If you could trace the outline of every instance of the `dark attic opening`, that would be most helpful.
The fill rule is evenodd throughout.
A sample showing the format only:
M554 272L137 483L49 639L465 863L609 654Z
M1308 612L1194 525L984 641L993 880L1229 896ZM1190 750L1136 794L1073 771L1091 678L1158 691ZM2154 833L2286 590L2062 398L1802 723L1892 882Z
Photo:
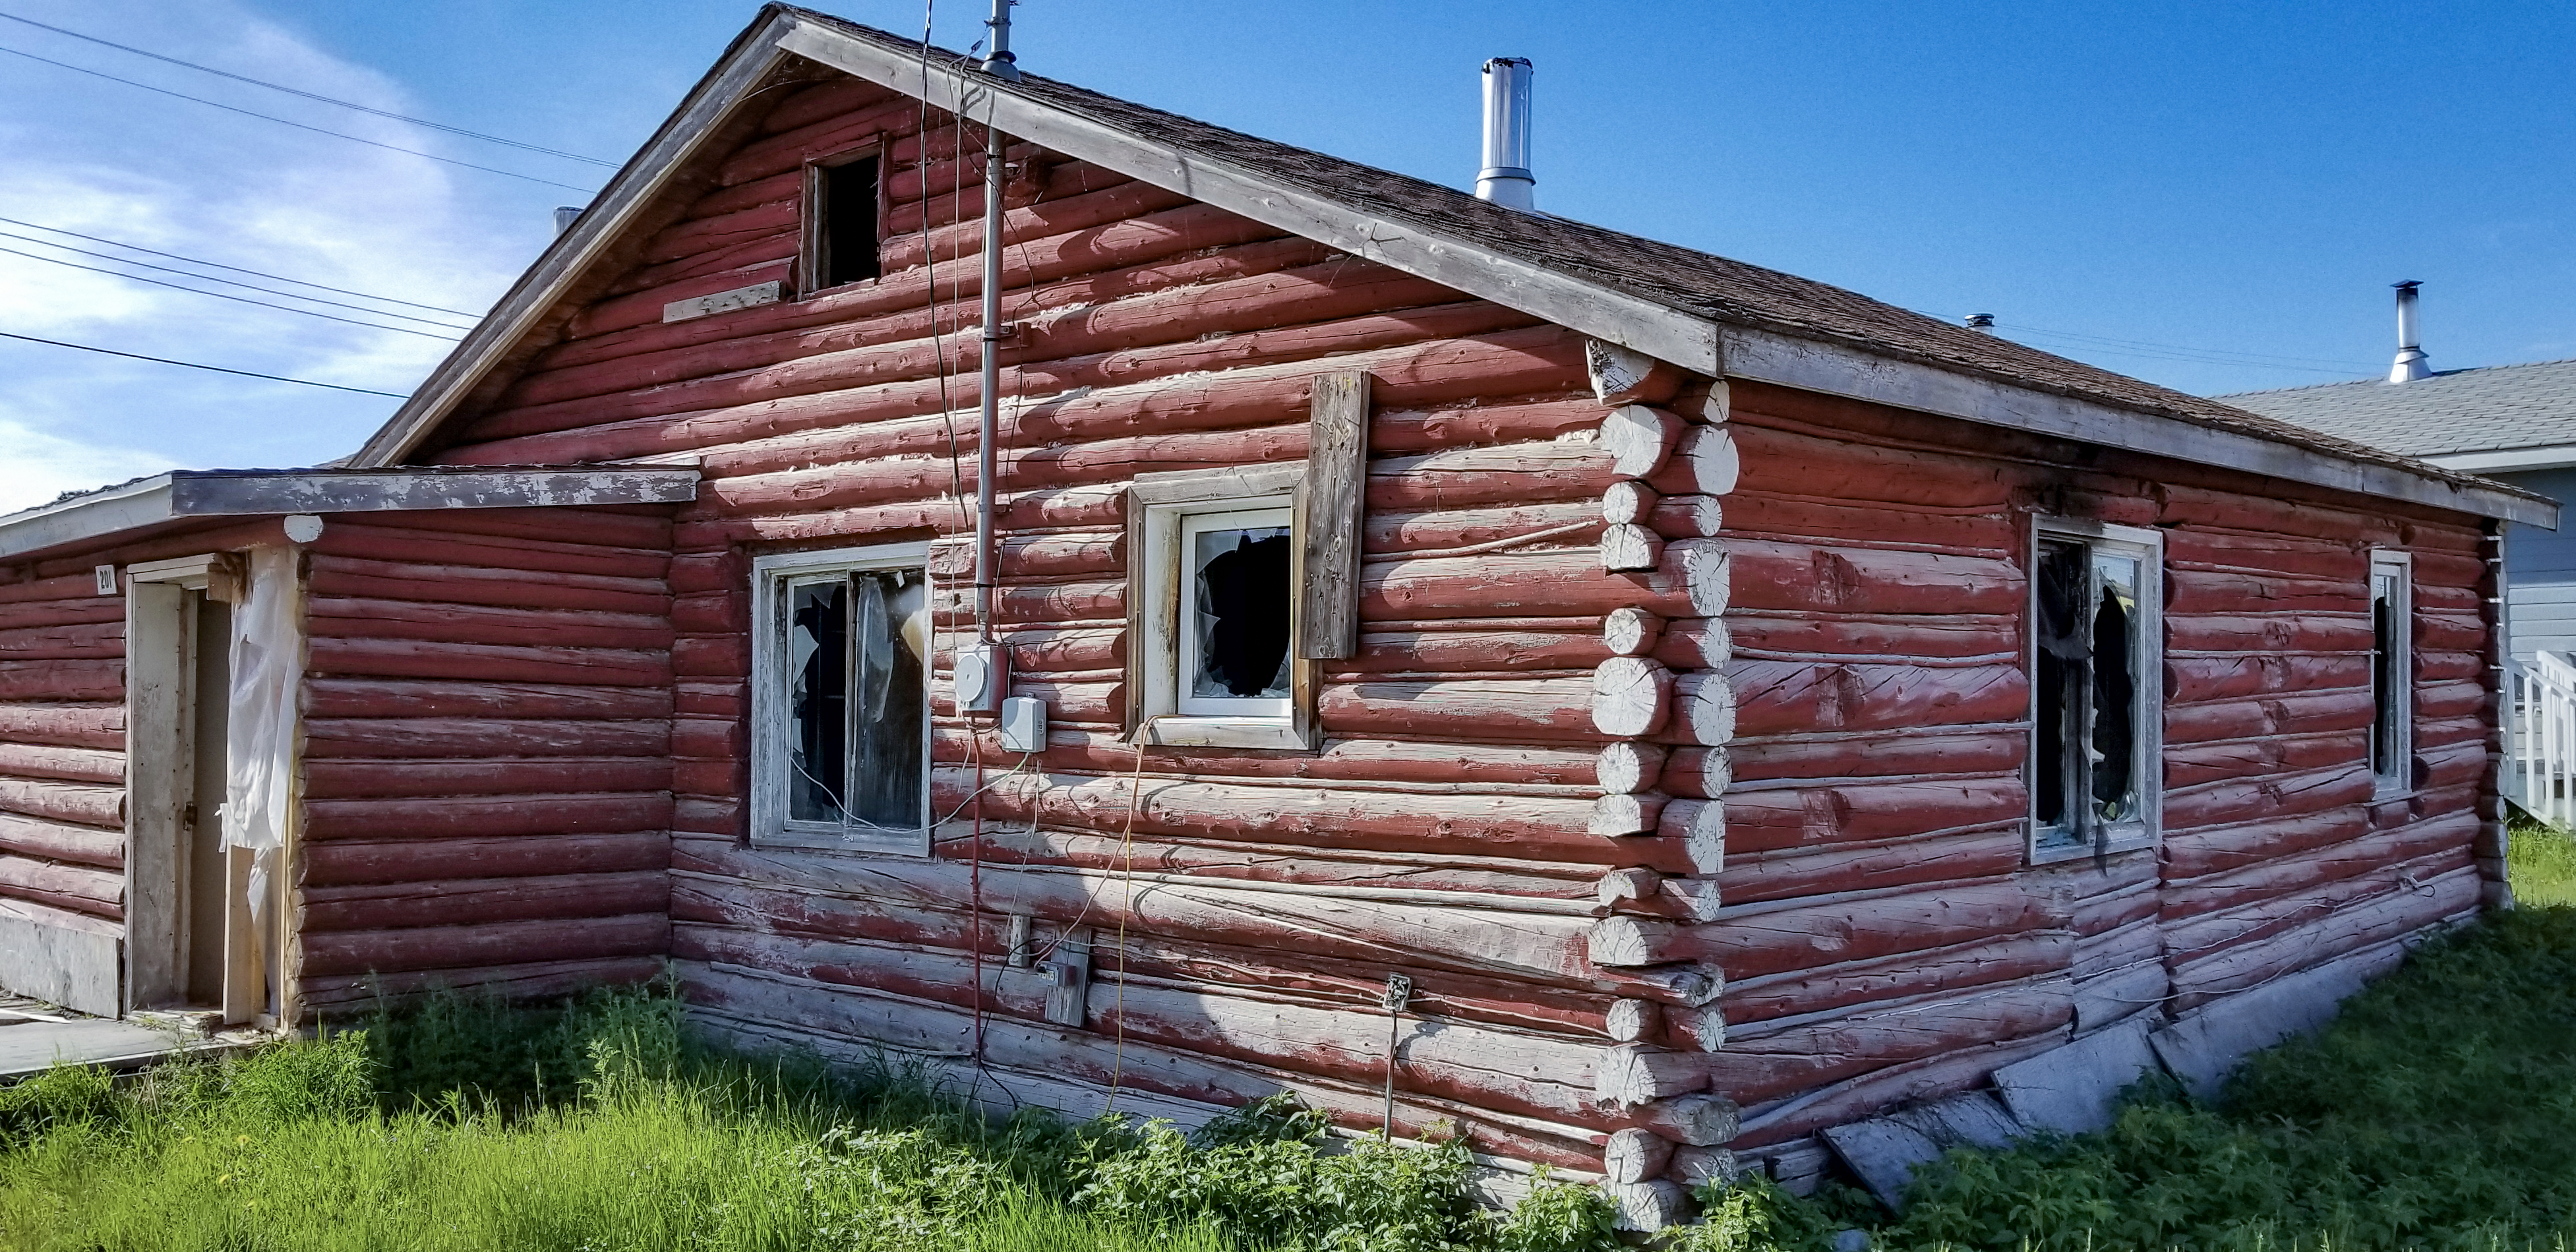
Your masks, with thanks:
M878 278L882 271L880 254L881 160L872 154L814 168L810 182L808 219L811 226L811 285L818 290Z

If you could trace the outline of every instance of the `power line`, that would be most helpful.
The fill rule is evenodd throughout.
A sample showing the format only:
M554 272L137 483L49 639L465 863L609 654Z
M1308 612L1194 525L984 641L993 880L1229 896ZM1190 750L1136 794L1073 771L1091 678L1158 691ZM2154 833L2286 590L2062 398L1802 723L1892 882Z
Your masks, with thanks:
M2169 352L2187 353L2216 358L2240 359L2248 363L2336 367L2347 370L2372 368L2365 363L2333 358L2313 358L2202 347L2103 336L2015 324L1999 324L1999 329L2009 329L2064 339Z
M409 321L450 330L470 329L431 319L337 301L327 300L204 274L138 261L115 255L76 248L35 237L0 230L0 238L17 240L122 264L211 281L273 295ZM33 255L17 251L14 255L27 256Z
M6 47L0 45L0 52L149 91L304 130L461 167L473 169L531 182L592 194L596 190L423 152L310 125L170 90Z
M400 399L410 399L407 394L385 392L217 366L119 351L87 345L0 331L0 337L156 363L321 388Z
M430 332L389 326L222 293L206 291L178 284L2 247L0 254L13 255L76 269L208 296L372 329L416 335L453 343L461 337L437 335Z
M619 163L430 121L231 72L150 51L0 11L0 18L169 64L185 67L220 77L443 132L614 169Z
M68 236L121 249L182 261L195 265L226 270L360 298L455 315L473 319L482 316L476 313L396 299L348 289L343 289L269 273L146 248L128 243L23 220L0 217L2 223Z

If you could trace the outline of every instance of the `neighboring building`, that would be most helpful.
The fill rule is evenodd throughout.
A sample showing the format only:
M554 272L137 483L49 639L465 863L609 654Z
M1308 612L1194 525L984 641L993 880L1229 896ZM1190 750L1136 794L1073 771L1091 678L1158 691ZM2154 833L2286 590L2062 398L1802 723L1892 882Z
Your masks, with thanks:
M2346 439L2511 484L2562 503L2576 498L2576 359L2436 372L2423 369L2421 349L2410 342L2389 379L2220 396L2227 404ZM2510 653L2525 662L2541 651L2576 661L2576 657L2576 534L2522 522L2508 526L2504 548Z
M1455 1127L1504 1168L1539 1161L1608 1181L1637 1224L1669 1220L1684 1182L1747 1161L1812 1180L1821 1132L2082 1042L2113 1059L2275 1024L2284 996L2384 970L2412 938L2501 898L2488 548L2502 521L2553 522L2539 497L2083 365L1792 276L1535 213L1036 78L1007 81L890 34L774 5L403 409L342 469L174 474L0 519L0 980L96 1011L191 1003L300 1021L438 982L541 992L673 966L702 1023L743 1041L925 1055L990 1097L1191 1117L1285 1088L1355 1129ZM1049 724L956 715L958 660L977 658L976 417L982 351L1000 370L990 631ZM1007 134L999 326L977 327L984 124Z

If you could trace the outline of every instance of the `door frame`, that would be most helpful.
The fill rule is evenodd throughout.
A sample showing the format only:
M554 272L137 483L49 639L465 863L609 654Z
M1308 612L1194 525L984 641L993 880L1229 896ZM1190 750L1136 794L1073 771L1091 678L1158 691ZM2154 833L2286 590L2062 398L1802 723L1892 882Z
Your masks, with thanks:
M124 1009L179 1007L187 996L189 838L196 795L198 648L229 647L230 640L200 640L189 593L238 606L244 589L241 557L218 553L130 564L126 571L127 829L125 911L127 927ZM247 1021L263 1008L255 931L227 916L223 930L226 945L223 1009L226 1022ZM246 863L226 876L246 884ZM245 894L228 880L226 900Z

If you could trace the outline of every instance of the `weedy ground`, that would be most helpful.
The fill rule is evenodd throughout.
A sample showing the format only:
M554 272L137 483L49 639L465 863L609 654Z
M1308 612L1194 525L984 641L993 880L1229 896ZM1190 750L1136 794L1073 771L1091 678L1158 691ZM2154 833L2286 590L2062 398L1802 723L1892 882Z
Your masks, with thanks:
M748 1060L694 1047L666 989L598 990L567 1006L528 1009L453 994L352 1030L220 1062L170 1063L122 1086L96 1071L62 1067L0 1092L0 1248L102 1250L297 1249L702 1252L876 1249L933 1252L1317 1249L1358 1252L1585 1252L1616 1247L1605 1205L1585 1187L1545 1184L1510 1214L1483 1213L1473 1202L1467 1146L1327 1149L1321 1116L1280 1101L1256 1105L1187 1137L1160 1125L1108 1120L1076 1125L1037 1115L988 1120L914 1074L888 1070L856 1075L793 1059Z
M984 1118L913 1073L833 1071L804 1060L739 1058L694 1047L668 992L628 988L534 1009L451 995L348 1031L220 1062L169 1064L125 1085L69 1067L0 1091L0 1250L390 1250L1072 1252L1177 1249L1187 1252L1603 1252L1618 1247L1605 1206L1585 1188L1546 1185L1510 1214L1481 1213L1471 1201L1466 1147L1327 1149L1318 1116L1283 1103L1257 1105L1188 1137L1154 1124ZM2432 944L2359 998L2328 1031L2256 1057L2216 1105L2200 1106L2167 1085L2136 1090L2111 1131L1990 1154L1957 1152L1925 1170L1901 1219L1846 1188L1801 1200L1757 1179L1702 1197L1707 1221L1664 1237L1666 1252L1808 1252L1864 1230L1872 1248L2094 1252L2114 1249L2567 1251L2576 1231L2576 842L2543 827L2517 827L2512 866L2521 909Z
M2134 1089L2114 1128L2101 1134L2029 1145L2008 1153L1954 1152L1920 1174L1902 1219L1879 1210L1859 1193L1835 1188L1801 1201L1758 1181L1716 1198L1690 1246L1711 1251L1829 1247L1837 1230L1868 1229L1872 1248L2093 1252L2175 1248L2291 1252L2397 1249L2565 1252L2576 1237L2576 840L2538 823L2516 823L2509 864L2519 907L2418 951L2403 968L2349 1002L2328 1030L2255 1056L2214 1105L2196 1105L2168 1082Z

